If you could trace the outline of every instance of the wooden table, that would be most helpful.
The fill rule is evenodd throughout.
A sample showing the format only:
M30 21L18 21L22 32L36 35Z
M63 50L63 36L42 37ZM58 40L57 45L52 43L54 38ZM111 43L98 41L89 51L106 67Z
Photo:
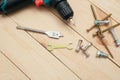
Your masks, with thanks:
M75 13L73 18L77 26L76 28L72 25L64 22L54 10L50 8L43 7L37 8L33 5L29 6L14 13L13 13L6 15L0 15L0 80L119 80L120 78L120 47L117 48L110 33L108 32L105 33L107 44L113 54L114 58L114 59L109 58L109 59L100 58L96 58L96 53L98 49L107 53L106 49L104 47L100 42L97 37L95 38L92 37L92 34L96 32L98 30L96 29L93 30L89 33L86 32L86 29L90 28L93 24L94 20L90 7L91 3L92 4L94 5L96 9L97 15L100 19L107 15L107 14L111 13L113 14L111 18L111 23L110 25L116 24L116 23L120 22L120 15L119 17L120 11L120 1L118 0L68 0L68 1L72 7ZM49 38L45 35L40 34L36 33L28 32L21 30L17 30L15 26L19 25L31 28L38 29L46 31L53 30L60 31L64 36L65 37L59 39L59 40ZM84 41L83 45L91 41L94 46L93 46L87 51L91 56L87 59L81 50L79 53L74 52L77 45L77 43L80 38ZM58 49L53 51L52 52L48 51L47 46L49 44L60 44L69 43L69 42L73 43L73 50L62 49ZM120 27L116 27L115 30L120 40ZM104 26L102 29L109 28Z

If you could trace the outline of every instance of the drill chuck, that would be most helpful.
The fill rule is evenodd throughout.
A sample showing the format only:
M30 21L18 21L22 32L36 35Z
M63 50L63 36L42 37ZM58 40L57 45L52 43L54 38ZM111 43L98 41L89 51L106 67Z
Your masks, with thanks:
M51 4L57 11L63 19L68 20L73 17L74 12L73 11L69 4L68 4L67 0L51 0Z

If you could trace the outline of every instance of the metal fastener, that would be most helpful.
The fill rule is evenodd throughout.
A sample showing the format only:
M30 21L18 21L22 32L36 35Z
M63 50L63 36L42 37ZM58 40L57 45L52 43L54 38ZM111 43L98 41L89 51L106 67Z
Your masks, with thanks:
M112 28L109 30L113 37L114 41L115 42L117 47L119 47L120 46L120 42L115 32L114 28Z
M94 22L96 26L108 25L110 22L110 20L103 20L105 21L99 20L95 20Z
M110 30L111 28L115 28L119 26L120 24L120 23L118 23L102 31L102 33L103 33ZM97 34L93 34L93 37L97 36Z
M77 46L75 50L77 53L79 52L82 46L81 43L82 45L83 40L79 40Z
M112 14L110 14L108 15L102 19L100 20L103 21L109 18L109 16L110 18ZM94 24L91 28L87 29L87 32L89 32L94 28L97 26L95 25Z
M88 43L88 44L84 46L81 48L82 52L87 56L85 57L89 57L90 56L87 51L92 45L92 43Z
M103 58L108 58L108 54L105 53L101 51L97 51L96 56L96 57Z

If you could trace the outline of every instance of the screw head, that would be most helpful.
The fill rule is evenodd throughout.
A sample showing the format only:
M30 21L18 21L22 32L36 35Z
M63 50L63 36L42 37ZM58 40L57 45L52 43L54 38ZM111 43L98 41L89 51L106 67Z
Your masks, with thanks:
M98 57L101 58L99 57L104 58L108 58L108 55L105 53L101 51L97 51L96 55L97 53L96 57Z

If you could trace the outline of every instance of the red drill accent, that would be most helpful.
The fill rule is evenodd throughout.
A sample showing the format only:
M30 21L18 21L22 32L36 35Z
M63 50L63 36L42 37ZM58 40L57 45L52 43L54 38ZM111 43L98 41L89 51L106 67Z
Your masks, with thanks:
M44 1L42 0L35 0L35 5L38 7L42 5L44 5Z

